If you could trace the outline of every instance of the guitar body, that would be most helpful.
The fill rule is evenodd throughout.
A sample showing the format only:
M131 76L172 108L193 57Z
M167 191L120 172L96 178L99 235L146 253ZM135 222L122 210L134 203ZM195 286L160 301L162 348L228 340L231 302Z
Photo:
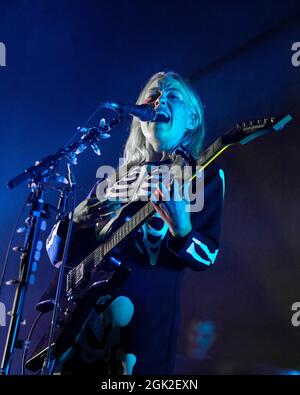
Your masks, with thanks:
M119 258L124 247L128 242L128 237L113 248L113 250L106 254L104 258L99 258L98 255L94 255L88 270L80 270L76 271L80 274L80 279L74 287L68 289L68 276L70 272L66 268L63 283L62 294L60 301L60 309L57 321L58 325L55 331L53 357L59 356L67 350L72 345L91 311L101 296L111 295L124 284L131 272ZM146 202L136 201L128 205L124 205L118 212L116 217L113 222L108 222L100 234L99 241L100 246L107 241L114 232L142 207ZM26 363L26 368L34 372L42 368L47 353L50 328L42 338ZM53 287L50 286L50 291L44 294L43 299L54 299L55 295L53 291ZM75 258L74 262L68 262L68 266L76 267L78 263ZM54 286L57 282L58 274L54 282ZM143 219L143 223L147 220L148 216Z
M94 307L101 296L111 295L124 284L131 272L125 265L122 265L113 272L107 273L100 271L93 271L90 277L85 283L84 289L70 300L66 294L62 295L60 306L60 310L57 322L58 326L55 332L53 355L55 357L59 356L72 346L76 337L79 333L91 310ZM48 347L49 331L47 331L26 363L26 368L34 372L42 368L46 355Z

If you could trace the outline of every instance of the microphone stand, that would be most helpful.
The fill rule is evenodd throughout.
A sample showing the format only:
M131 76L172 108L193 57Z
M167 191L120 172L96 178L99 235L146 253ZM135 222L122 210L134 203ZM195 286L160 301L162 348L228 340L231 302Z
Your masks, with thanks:
M59 309L60 298L62 287L65 268L72 231L73 223L74 212L76 204L76 192L77 188L74 176L72 173L70 164L68 162L68 176L71 194L72 194L72 202L71 219L69 223L68 228L66 239L64 247L63 256L61 265L59 269L59 274L55 297L51 323L50 333L49 335L47 352L42 369L42 375L48 375L52 374L55 364L55 360L52 356L54 346L53 345L53 341L57 324L57 316ZM66 203L66 196L62 192L59 204L63 210ZM64 213L62 210L62 215L59 214L60 217L64 218Z
M107 132L121 123L122 117L114 118L108 125L103 118L98 127L86 128L79 129L83 134L80 140L60 149L56 154L48 156L8 182L8 186L11 190L24 182L29 181L28 186L32 192L32 197L30 201L31 209L28 217L26 221L26 233L23 247L17 249L22 253L20 259L19 279L10 283L17 284L11 314L11 318L6 340L0 372L1 375L8 375L10 371L14 352L16 348L22 348L27 345L23 341L19 339L19 333L28 285L33 284L38 261L40 257L40 252L42 243L39 239L40 230L46 230L46 219L50 218L49 211L49 206L44 201L47 184L50 180L55 180L64 178L54 173L60 160L67 159L69 164L77 165L77 155L82 153L89 145L97 155L101 154L96 142L111 137ZM76 184L71 179L70 166L69 169L69 184L73 193L76 188ZM57 325L55 321L56 317L56 312L53 316L51 334L50 338L54 336L54 331ZM56 300L56 304L58 304L61 288L61 282L57 288ZM61 200L57 206L65 206ZM47 361L51 360L50 350ZM67 257L67 247L63 253ZM50 372L49 368L46 373Z
M20 325L22 320L22 315L27 288L30 283L33 283L34 275L34 262L36 264L35 255L39 253L37 246L40 231L42 227L42 219L44 215L44 199L45 191L41 183L38 183L31 187L34 191L34 195L31 202L32 205L29 216L26 221L27 225L24 246L20 249L22 252L20 259L19 277L17 281L17 288L15 294L8 333L5 346L1 368L1 374L8 375L10 370L13 354L15 348L23 348L23 342L18 339Z

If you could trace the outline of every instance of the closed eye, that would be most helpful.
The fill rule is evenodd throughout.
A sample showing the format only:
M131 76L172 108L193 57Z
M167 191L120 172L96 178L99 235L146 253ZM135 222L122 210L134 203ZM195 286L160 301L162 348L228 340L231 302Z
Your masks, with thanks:
M171 91L167 93L167 98L171 100L178 100L182 101L183 99L183 98L182 94L178 91Z

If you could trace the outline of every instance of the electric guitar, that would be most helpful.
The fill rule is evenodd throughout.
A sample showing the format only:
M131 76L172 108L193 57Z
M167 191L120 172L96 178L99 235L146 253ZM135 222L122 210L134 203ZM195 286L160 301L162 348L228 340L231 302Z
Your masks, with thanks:
M66 273L66 289L60 304L60 316L58 322L59 326L56 331L54 343L52 348L54 357L61 354L69 348L83 325L89 312L101 295L105 295L122 286L130 274L130 270L114 255L115 251L122 251L122 245L128 240L128 236L136 230L156 212L150 201L136 203L130 203L122 209L110 230L106 234L100 245L90 254L78 264ZM238 122L226 133L218 138L206 149L201 153L196 165L196 170L191 179L195 177L229 147L238 144L245 144L259 137L272 132L279 132L293 118L289 115L283 117L277 116L252 121ZM41 369L47 352L48 344L46 334L32 355L27 361L26 368L32 371ZM189 153L182 147L176 153L178 158L190 160ZM106 267L106 276L104 276L103 267ZM108 264L112 271L107 273Z

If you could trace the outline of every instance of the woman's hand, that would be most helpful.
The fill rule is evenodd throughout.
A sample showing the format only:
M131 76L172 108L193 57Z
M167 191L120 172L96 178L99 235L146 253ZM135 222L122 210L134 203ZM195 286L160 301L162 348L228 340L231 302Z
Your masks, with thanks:
M181 194L179 187L179 182L175 179L173 184L171 194L168 190L165 185L161 183L159 188L155 191L151 198L152 205L159 214L164 221L168 224L171 234L176 237L184 237L190 232L192 228L190 216L189 203L183 198L185 197L189 187L189 184L185 183L184 190ZM161 199L160 201L159 196Z
M102 202L99 201L97 197L93 198L88 198L84 200L75 208L74 215L74 220L75 230L84 229L89 228L96 225L97 222L105 222L105 223L116 215L116 211L121 208L121 204L117 201L106 200ZM69 218L70 220L71 214L70 212Z

